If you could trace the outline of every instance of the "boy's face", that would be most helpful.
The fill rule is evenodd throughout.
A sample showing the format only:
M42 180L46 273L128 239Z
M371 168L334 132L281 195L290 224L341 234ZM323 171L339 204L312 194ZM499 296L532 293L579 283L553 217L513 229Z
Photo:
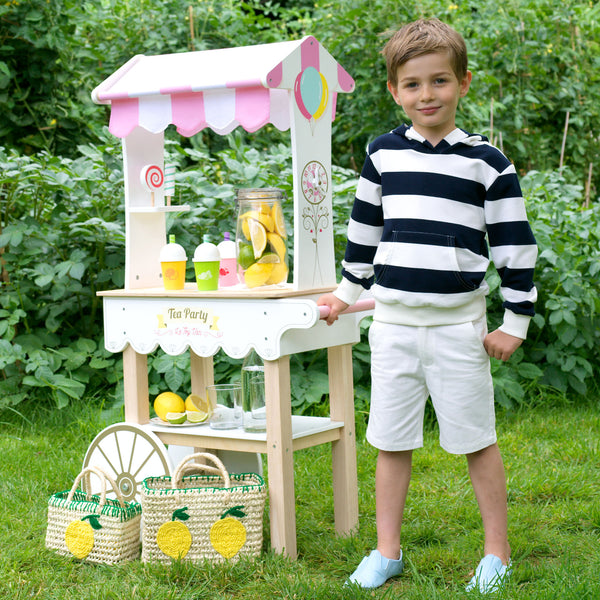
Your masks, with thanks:
M388 88L396 103L401 106L411 121L414 129L429 141L434 146L455 128L455 117L459 99L467 94L471 80L471 73L467 72L463 79L459 80L452 68L448 53L439 53L435 52L412 58L398 68L396 85L388 84Z

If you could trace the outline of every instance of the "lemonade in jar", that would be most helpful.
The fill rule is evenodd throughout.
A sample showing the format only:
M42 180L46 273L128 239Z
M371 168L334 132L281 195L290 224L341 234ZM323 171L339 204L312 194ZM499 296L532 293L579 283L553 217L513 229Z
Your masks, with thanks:
M287 235L281 202L283 195L281 189L271 188L255 188L238 190L238 214L236 234L236 245L238 272L239 280L249 288L286 283L288 275Z

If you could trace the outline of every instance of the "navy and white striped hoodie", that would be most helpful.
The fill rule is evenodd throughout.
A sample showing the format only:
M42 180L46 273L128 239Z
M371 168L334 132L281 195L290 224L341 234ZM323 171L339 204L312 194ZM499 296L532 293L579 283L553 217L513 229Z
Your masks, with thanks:
M484 277L491 258L500 276L505 312L501 330L524 340L537 295L533 280L537 246L527 219L523 198L515 169L508 159L484 137L456 129L447 136L435 148L411 127L405 125L375 139L368 147L348 228L348 239L342 271L342 281L334 293L342 300L352 305L364 289L371 289L376 302L374 317L378 321L419 326L453 324L474 320L486 314L485 296L490 291Z

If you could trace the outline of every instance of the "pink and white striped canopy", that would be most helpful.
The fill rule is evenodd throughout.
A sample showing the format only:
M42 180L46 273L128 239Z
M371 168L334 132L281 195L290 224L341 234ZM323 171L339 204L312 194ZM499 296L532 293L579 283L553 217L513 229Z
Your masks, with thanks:
M174 124L180 134L189 137L208 127L220 134L227 134L240 125L247 131L254 132L269 122L282 131L290 127L290 103L294 97L294 83L298 74L308 67L313 67L325 77L332 100L331 120L335 119L335 105L338 92L351 92L354 88L354 81L313 36L308 36L303 40L233 48L152 56L139 55L134 57L96 88L92 93L92 99L99 104L111 104L110 131L118 137L125 137L138 125L153 133L161 132L170 124Z

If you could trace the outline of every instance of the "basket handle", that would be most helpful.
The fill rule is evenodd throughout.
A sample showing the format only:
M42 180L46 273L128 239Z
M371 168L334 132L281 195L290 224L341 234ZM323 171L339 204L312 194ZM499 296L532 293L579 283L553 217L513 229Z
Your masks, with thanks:
M221 475L224 481L224 488L230 488L230 478L225 466L218 457L212 454L203 452L199 452L187 456L182 460L176 468L172 480L172 489L175 490L179 489L182 477L188 463L194 460L203 458L211 461L215 464L217 468L199 463L193 464L196 468Z
M75 480L73 485L67 497L67 501L71 502L79 484L83 477L91 473L97 475L100 480L101 485L100 504L101 507L105 505L106 501L106 482L108 481L113 489L122 508L126 508L122 494L115 481L107 473L97 466L88 466L81 471ZM90 492L86 491L87 496L90 497Z

